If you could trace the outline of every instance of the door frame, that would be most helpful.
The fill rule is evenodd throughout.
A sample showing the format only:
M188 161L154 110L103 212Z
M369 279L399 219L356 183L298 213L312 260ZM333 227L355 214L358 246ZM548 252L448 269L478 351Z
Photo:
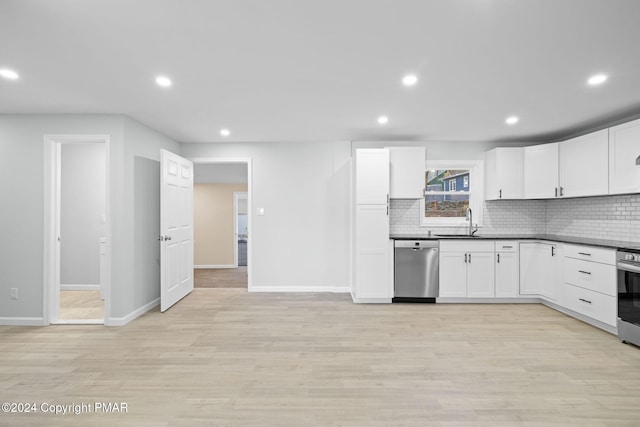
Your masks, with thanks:
M111 276L111 244L110 161L110 135L100 134L85 135L81 134L44 134L44 232L43 275L43 325L49 325L53 323L82 324L106 324L110 312ZM101 283L104 299L104 318L100 321L75 320L59 322L60 290L60 258L57 239L60 218L59 211L59 201L61 172L60 165L60 146L66 143L105 143L105 233L106 243L104 265L104 274L100 276L106 283Z
M248 226L249 234L252 235L252 216L252 158L248 157L204 157L202 158L196 157L187 158L194 163L194 169L196 164L218 164L239 163L243 163L247 165L247 200ZM252 262L253 245L254 237L247 239L247 292L253 292L253 260ZM237 267L237 242L235 252L236 253L235 264Z
M238 268L239 264L238 243L238 218L239 212L238 204L240 199L247 199L248 204L248 192L234 192L234 206L233 210L234 226L234 267ZM248 207L247 207L247 220L249 216ZM247 245L248 243L248 234L247 236Z

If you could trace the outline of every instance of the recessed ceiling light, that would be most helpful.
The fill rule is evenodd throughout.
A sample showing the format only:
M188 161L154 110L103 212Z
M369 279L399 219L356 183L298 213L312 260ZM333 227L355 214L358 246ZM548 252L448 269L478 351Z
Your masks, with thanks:
M515 125L517 122L518 124L519 119L517 116L511 116L507 118L505 122L509 125Z
M380 116L379 118L378 116L377 122L382 125L387 124L388 122L388 117L386 116Z
M0 69L0 76L2 76L4 78L14 80L19 78L19 76L15 71L8 69Z
M172 82L168 77L164 76L159 76L156 78L156 82L159 86L164 87L170 87L172 84Z
M402 81L405 86L412 86L416 84L418 80L417 76L413 74L405 75Z
M230 133L229 129L221 129L220 131L220 135L224 136L225 137L230 135Z
M607 76L604 74L598 74L593 76L588 79L588 84L594 86L594 85L598 85L603 83L607 80Z

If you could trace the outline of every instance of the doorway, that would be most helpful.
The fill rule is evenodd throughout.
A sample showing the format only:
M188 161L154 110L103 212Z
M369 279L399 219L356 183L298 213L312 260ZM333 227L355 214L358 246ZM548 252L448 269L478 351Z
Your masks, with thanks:
M104 324L109 291L109 253L107 246L109 240L108 177L109 136L100 135L65 135L61 136L45 136L45 234L45 322L49 324Z
M251 290L251 250L252 244L249 238L251 226L250 210L251 192L251 160L234 158L208 158L206 159L192 159L194 163L194 276L196 288L236 288Z

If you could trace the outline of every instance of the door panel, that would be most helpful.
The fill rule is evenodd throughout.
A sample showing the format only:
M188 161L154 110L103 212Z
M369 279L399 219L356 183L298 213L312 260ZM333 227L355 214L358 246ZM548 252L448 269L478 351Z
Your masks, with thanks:
M161 165L162 169L161 184L161 295L161 311L165 311L193 290L193 163L166 150L161 150Z

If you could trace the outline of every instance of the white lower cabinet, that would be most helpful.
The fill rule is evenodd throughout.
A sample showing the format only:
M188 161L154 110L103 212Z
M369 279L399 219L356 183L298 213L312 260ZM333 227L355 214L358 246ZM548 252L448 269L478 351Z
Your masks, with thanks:
M355 299L359 302L391 302L392 294L392 286L389 281L390 273L389 224L386 205L356 205L355 261Z
M520 266L520 295L538 295L551 300L556 300L557 296L559 260L560 260L559 254L560 245L556 243L544 242L521 242L519 250Z
M599 321L612 326L616 326L617 308L617 298L566 283L562 283L560 298L563 306L571 310Z
M519 243L516 241L496 241L495 246L495 297L500 298L510 298L519 296L519 255L518 251Z
M564 307L576 312L612 326L616 326L617 310L617 268L615 264L615 250L578 245L566 244L565 249L562 269L563 275L559 303Z
M439 278L440 284L439 297L484 298L490 298L495 296L494 287L494 241L478 241L464 240L448 241L440 241L440 274Z

